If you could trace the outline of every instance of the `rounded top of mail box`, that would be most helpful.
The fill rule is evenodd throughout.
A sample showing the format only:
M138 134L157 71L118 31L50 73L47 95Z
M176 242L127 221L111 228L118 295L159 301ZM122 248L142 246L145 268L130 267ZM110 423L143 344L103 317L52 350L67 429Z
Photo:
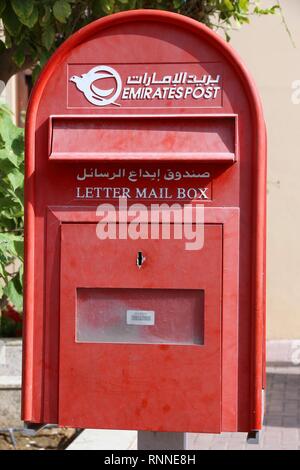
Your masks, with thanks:
M260 121L261 109L260 101L251 77L236 53L221 37L204 25L195 20L178 14L155 10L134 10L107 16L93 22L76 32L61 45L46 64L33 90L29 107L27 124L30 125L32 116L36 113L41 97L49 93L52 104L58 97L68 113L82 113L85 108L85 114L129 109L140 105L141 101L147 101L147 107L166 107L170 109L186 107L192 108L199 104L198 108L215 109L219 113L225 110L224 101L228 94L224 86L231 87L232 75L242 84L247 101L251 102L252 111L256 117L256 127ZM100 84L103 78L110 79L114 86L104 89ZM230 68L232 74L221 76L218 72L226 66ZM149 67L150 64L159 65L164 64L164 69ZM67 67L67 80L63 76L63 67ZM143 90L136 88L142 79ZM171 81L175 86L174 90L168 89ZM66 89L66 96L62 96L62 86ZM188 69L184 70L183 64L189 64ZM152 91L145 90L149 84ZM53 109L49 109L49 114L54 114ZM59 109L58 114L63 114L63 109ZM156 89L160 83L160 90Z
M231 164L239 159L239 139L255 153L258 160L263 152L265 128L260 101L254 84L246 69L236 53L221 37L204 25L197 21L181 15L158 10L134 10L107 16L91 23L74 34L59 47L44 68L33 90L27 114L26 129L26 158L28 170L36 148L45 149L45 141L48 146L48 158L53 161L126 160L159 160L212 161ZM45 150L39 150L37 157L40 161L45 159ZM40 129L39 136L35 133L35 129ZM138 149L134 154L132 146Z

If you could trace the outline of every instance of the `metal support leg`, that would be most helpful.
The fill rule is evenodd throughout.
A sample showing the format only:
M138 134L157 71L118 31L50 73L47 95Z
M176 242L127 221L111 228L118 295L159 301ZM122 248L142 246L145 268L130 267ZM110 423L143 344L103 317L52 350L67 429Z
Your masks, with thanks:
M12 444L14 448L15 450L17 446L16 440L14 434L14 429L10 428L8 428L8 431L11 441Z
M45 428L54 427L56 426L54 425L48 425L44 423L30 423L24 422L24 429L22 430L23 434L29 437L30 436L34 436L40 431Z
M260 432L258 431L250 431L252 432L248 432L247 439L247 443L250 444L259 444L259 442Z
M186 450L186 433L176 432L162 432L142 431L138 431L138 450Z

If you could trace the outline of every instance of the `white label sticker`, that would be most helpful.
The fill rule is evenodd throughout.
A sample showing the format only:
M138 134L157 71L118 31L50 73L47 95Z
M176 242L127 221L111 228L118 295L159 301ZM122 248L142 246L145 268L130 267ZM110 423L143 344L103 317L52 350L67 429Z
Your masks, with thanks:
M126 313L126 321L127 325L154 325L155 323L155 312L153 311L137 310L127 310Z

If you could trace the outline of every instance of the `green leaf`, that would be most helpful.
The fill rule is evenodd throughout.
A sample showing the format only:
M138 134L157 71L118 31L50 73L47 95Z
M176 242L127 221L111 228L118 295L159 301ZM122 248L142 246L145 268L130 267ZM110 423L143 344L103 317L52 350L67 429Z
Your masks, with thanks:
M12 7L16 14L20 19L22 21L23 18L27 18L31 16L34 6L34 1L32 0L11 0Z
M127 0L128 5L128 9L136 9L137 7L138 0Z
M15 155L17 155L20 164L24 159L24 136L23 129L17 129L14 137L12 140L11 145L11 149Z
M280 11L280 5L277 4L277 5L272 6L271 8L263 9L258 6L254 8L254 13L260 15L264 15L275 14L279 8Z
M239 0L239 3L238 4L241 10L245 12L248 12L249 8L249 0Z
M40 66L43 67L44 67L44 66L51 56L51 52L44 50L41 52L40 59Z
M2 20L5 27L10 35L14 37L19 35L20 31L21 31L22 25L14 12L11 7L8 3L2 15Z
M21 260L23 260L24 250L24 244L23 240L18 240L14 242L14 246L18 256Z
M49 51L54 43L55 37L55 31L53 27L51 26L49 26L43 30L42 35L42 43L45 48Z
M15 52L12 57L13 60L19 68L22 67L23 64L25 60L24 48L19 47Z
M113 0L100 0L101 7L103 12L107 14L109 14L113 13L113 10L115 5L115 1Z
M67 0L58 0L54 3L53 8L53 14L56 19L61 23L66 23L67 18L71 15L71 7Z
M7 232L2 232L4 233L0 233L0 248L2 252L5 256L6 260L5 259L5 264L8 264L13 258L17 256L17 252L15 251L14 240L14 234Z
M24 271L24 267L23 262L20 266L19 273L19 278L22 289L23 287L23 279ZM23 243L23 249L24 247L24 241Z
M10 145L11 139L11 135L13 131L13 124L10 115L6 114L2 114L0 122L0 137L2 141L6 145Z
M17 311L22 311L23 307L23 297L21 292L20 291L20 280L14 278L8 282L4 289L4 292L12 304L13 304Z
M1 39L0 41L0 54L3 53L6 48L5 44Z
M6 154L6 158L16 167L18 167L18 157L14 152L9 149L8 149Z
M277 10L281 10L281 6L279 4L272 6L270 9L270 13L273 14L277 13Z
M11 184L14 191L23 184L24 178L23 174L16 168L14 168L14 170L10 172L7 176L8 179Z
M27 37L26 37L28 33L25 28L22 27L22 28L19 35L16 37L14 41L16 45L20 46L19 45L24 41L24 47L24 48L29 49L28 46L27 41ZM25 39L25 41L23 40ZM26 41L26 44L25 42Z
M231 0L223 0L223 5L225 8L226 9L230 11L234 10L234 8Z
M39 21L40 25L43 26L47 25L49 22L51 18L51 12L49 6L44 6L44 14L40 16Z
M4 160L8 159L16 168L23 160L24 145L23 140L23 130L16 127L12 122L10 116L2 115L0 122L0 143L2 140L2 148L0 148L0 159ZM4 170L2 161L1 163L0 171ZM7 166L5 170L10 170Z
M16 207L16 203L12 198L4 197L0 197L0 203L1 211L4 211L8 209L15 209Z
M6 6L6 0L0 0L0 16L1 16Z
M0 152L0 176L2 180L1 189L1 193L5 193L6 189L4 186L3 181L5 176L16 167L17 167L17 157L15 163L11 161L8 157L8 155L9 151L5 149L1 149ZM4 195L7 197L7 194Z
M11 48L12 46L12 38L4 24L5 43L6 48Z
M28 17L24 17L20 18L20 21L26 26L30 29L32 29L38 21L39 13L38 9L35 5L30 16Z
M102 16L104 12L102 6L102 0L93 0L92 7L93 14L97 17L101 17Z
M183 0L173 0L173 6L175 9L179 9L181 7L182 1Z
M38 63L38 65L36 65L32 72L32 77L33 83L35 83L41 71L41 67Z
M11 111L8 107L7 105L3 104L1 104L0 109L0 116L3 115L12 116L13 113Z

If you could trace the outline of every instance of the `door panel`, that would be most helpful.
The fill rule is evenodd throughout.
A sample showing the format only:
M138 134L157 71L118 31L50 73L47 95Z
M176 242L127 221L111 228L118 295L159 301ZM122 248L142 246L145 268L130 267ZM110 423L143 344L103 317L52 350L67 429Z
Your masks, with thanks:
M206 225L204 247L198 251L186 251L184 240L99 240L96 235L96 223L72 224L61 225L60 359L59 398L59 422L70 426L88 428L136 429L164 431L219 432L221 427L221 295L222 259L222 225ZM136 261L139 250L146 260L139 270Z

